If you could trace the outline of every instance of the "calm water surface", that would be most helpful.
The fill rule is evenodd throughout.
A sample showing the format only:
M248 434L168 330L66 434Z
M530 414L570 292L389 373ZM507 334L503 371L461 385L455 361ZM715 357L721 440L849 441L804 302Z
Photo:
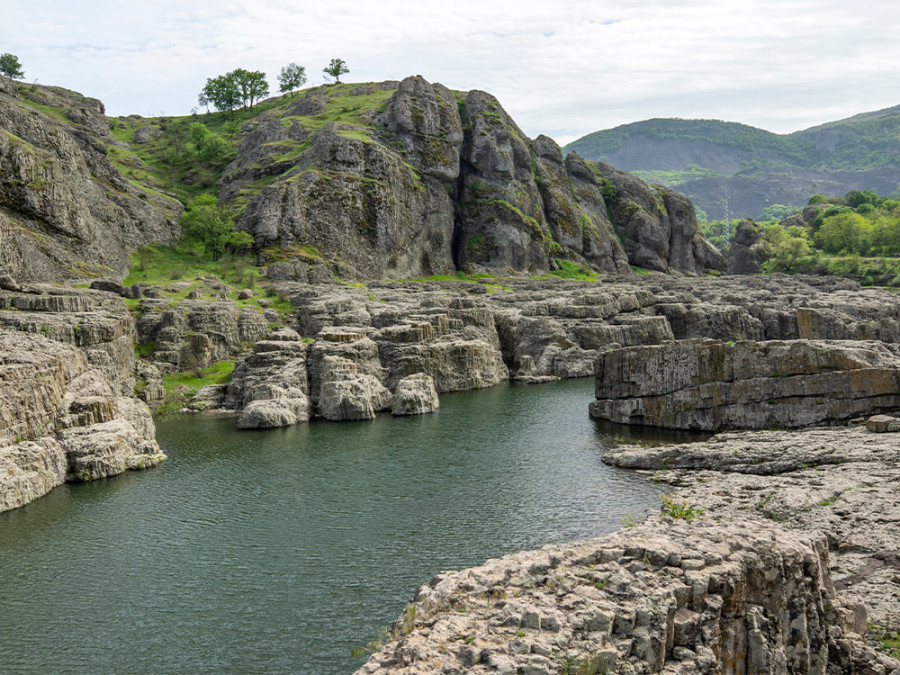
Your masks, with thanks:
M608 432L587 416L594 385L590 379L537 386L503 385L489 390L441 396L441 412L429 416L337 424L318 423L264 432L236 432L234 419L192 418L158 423L158 439L170 457L161 467L91 484L65 485L25 508L0 515L0 673L351 673L362 661L348 656L397 616L418 586L440 570L470 566L513 551L597 535L617 528L624 515L657 505L660 488L632 474L606 467L599 460Z

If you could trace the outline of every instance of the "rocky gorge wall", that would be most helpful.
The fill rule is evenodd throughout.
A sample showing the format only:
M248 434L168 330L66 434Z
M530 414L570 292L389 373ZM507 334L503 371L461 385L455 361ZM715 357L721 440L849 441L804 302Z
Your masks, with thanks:
M21 507L66 481L89 481L159 464L165 456L155 440L155 430L148 406L135 397L135 359L133 349L133 323L121 300L106 293L34 286L21 292L0 291L0 511Z
M101 102L61 88L32 85L20 93L16 84L4 78L0 82L0 271L20 280L49 282L103 276L125 276L132 249L149 242L172 243L180 233L178 222L182 209L178 201L159 192L144 189L115 169L108 156L110 146L115 146Z
M285 110L267 114L248 126L236 158L222 179L222 202L243 208L237 227L251 233L260 246L312 246L346 277L375 279L444 274L455 270L542 273L554 268L563 259L601 271L628 274L629 264L692 275L726 267L719 253L700 236L692 205L684 197L603 165L586 162L574 152L565 157L557 144L545 135L529 140L494 97L483 91L456 92L417 76L394 82L359 85L348 91L317 86ZM382 103L353 116L339 113L353 109L353 98L378 97L379 93L392 92ZM321 125L321 119L334 116L338 120Z

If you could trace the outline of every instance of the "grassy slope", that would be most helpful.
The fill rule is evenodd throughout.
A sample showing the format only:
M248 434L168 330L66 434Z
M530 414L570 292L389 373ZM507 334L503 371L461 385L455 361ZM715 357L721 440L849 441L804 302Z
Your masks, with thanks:
M176 117L144 118L110 118L114 138L131 144L131 150L112 147L110 156L127 177L156 189L174 194L184 201L206 192L215 192L217 183L236 154L241 138L240 130L263 116L280 118L286 126L297 120L311 133L332 121L349 126L341 132L364 140L371 140L367 132L374 126L363 118L364 114L383 108L393 91L380 91L359 95L350 94L359 84L322 85L290 95L274 97L255 105L253 109L243 109L228 113L215 112ZM228 143L228 152L217 162L204 161L197 156L190 141L189 128L194 122L200 122ZM288 115L288 109L302 96L320 92L328 97L326 112L310 116ZM272 162L290 162L300 156L310 143L310 139L302 141L288 140L280 141ZM280 177L272 176L257 181L247 186L236 204L238 210L253 194ZM161 130L161 135L144 144L134 143L134 134L143 126L152 126Z

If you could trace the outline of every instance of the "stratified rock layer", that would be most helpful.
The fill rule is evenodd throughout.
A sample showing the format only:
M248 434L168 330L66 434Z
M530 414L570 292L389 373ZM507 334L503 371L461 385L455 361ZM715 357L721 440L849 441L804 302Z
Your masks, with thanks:
M682 429L711 430L741 428L801 427L818 423L845 420L858 415L900 408L900 355L880 342L776 341L763 342L743 341L732 343L695 339L645 347L630 347L606 352L598 359L596 401L589 406L592 417L623 423Z
M38 293L0 293L0 305L8 308L0 313L0 512L26 504L64 482L94 480L157 464L165 457L155 441L155 431L147 404L135 398L135 364L132 346L132 323L120 299L92 291L74 292L50 287Z
M484 673L549 675L562 672L671 673L802 673L851 672L892 673L900 664L865 647L865 609L844 605L836 598L828 567L828 547L825 535L789 531L765 520L749 518L732 524L653 518L639 526L598 539L510 555L467 570L439 574L421 588L391 631L390 640L357 673L366 674Z
M860 425L855 427L784 431L734 432L719 434L704 442L669 446L622 446L605 451L603 461L618 467L653 471L653 479L679 487L672 500L704 510L704 519L732 522L760 516L778 525L826 535L830 551L829 566L839 600L846 605L865 604L874 636L900 632L900 493L900 432L872 433ZM867 672L860 664L850 672Z

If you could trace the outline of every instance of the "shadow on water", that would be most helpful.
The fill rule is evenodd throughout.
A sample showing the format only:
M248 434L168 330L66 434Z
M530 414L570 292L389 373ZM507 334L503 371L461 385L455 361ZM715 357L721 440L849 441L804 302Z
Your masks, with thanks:
M513 551L603 534L619 527L624 516L657 507L659 487L637 475L605 466L599 459L609 437L647 440L648 432L599 424L586 414L594 383L585 379L535 386L515 384L441 396L441 410L434 415L339 424L319 422L266 432L237 432L234 418L193 418L160 421L157 436L170 458L158 468L96 483L64 486L27 507L0 515L0 652L4 672L187 672L350 673L362 662L349 654L397 616L417 586L440 570L470 566Z

